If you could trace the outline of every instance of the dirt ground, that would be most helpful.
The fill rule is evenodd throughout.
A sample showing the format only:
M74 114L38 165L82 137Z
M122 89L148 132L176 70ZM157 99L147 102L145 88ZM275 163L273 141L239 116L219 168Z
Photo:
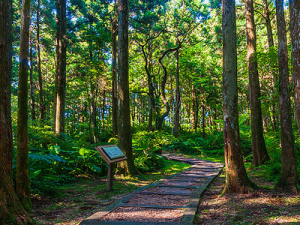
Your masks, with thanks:
M264 224L300 224L300 195L293 195L276 190L272 188L262 189L250 194L227 194L221 197L220 195L225 185L225 175L221 174L210 186L208 190L204 194L201 199L195 221L195 224ZM265 181L261 176L249 176L257 185L265 187L273 187L274 183Z
M247 171L250 175L251 180L260 186L269 187L268 189L262 189L250 194L228 194L221 197L220 195L224 187L225 181L225 175L223 174L215 179L214 181L204 193L200 201L197 214L195 220L195 224L288 224L300 224L300 195L293 195L275 190L271 187L274 187L274 182L268 182L256 171ZM33 208L32 217L40 224L46 225L55 224L64 224L73 225L78 224L85 219L128 193L141 186L149 184L149 182L145 182L128 180L121 180L115 184L118 191L110 193L105 192L106 180L97 179L95 180L91 179L80 183L71 185L68 187L61 189L62 195L55 198L49 198L33 197Z
M119 199L120 199L135 189L150 183L147 181L138 181L122 179L115 181L114 190L113 192L108 192L105 190L107 181L106 179L86 179L86 180L64 187L60 189L61 195L57 197L52 197L50 198L33 196L32 201L33 209L32 216L38 224L45 225L54 225L52 224L61 225L73 225L78 224L88 217L99 211L108 205Z

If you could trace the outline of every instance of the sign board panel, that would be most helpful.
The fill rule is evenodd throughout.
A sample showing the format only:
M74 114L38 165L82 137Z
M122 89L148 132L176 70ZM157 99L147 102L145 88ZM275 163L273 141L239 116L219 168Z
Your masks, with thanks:
M125 157L124 153L116 146L109 146L107 147L102 147L102 148L105 152L110 158L110 159L114 159L122 157Z
M117 162L122 161L127 159L123 152L115 145L112 145L108 146L100 146L96 147L96 149L103 158L108 164L111 164Z

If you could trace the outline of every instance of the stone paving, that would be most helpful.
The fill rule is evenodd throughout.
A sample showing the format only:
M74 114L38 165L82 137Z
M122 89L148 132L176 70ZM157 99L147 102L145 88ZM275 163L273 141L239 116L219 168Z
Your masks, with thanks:
M192 167L178 174L167 177L156 182L138 189L121 199L111 204L99 212L93 215L79 224L82 225L95 225L99 224L108 225L116 224L125 225L156 225L171 224L175 225L184 224L192 224L196 213L201 194L219 173L223 169L223 164L208 161L177 156L173 156L168 154L162 154L168 159L192 164Z

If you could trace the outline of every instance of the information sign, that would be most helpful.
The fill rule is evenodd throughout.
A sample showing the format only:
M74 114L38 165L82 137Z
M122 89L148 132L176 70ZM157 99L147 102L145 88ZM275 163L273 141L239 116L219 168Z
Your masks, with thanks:
M102 147L105 152L110 158L110 159L114 159L122 157L125 157L124 153L116 146L111 146L107 147Z
M115 145L111 145L109 146L100 146L96 147L96 149L103 158L108 164L108 172L107 181L108 179L107 189L108 191L112 191L113 189L113 164L127 159L123 152Z

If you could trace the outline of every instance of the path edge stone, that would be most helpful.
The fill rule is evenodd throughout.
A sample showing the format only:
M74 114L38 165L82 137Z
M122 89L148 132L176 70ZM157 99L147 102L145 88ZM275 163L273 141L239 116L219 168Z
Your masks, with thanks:
M99 221L98 218L103 217L111 212L117 208L121 204L127 201L132 198L137 194L147 189L152 187L156 187L161 183L168 179L170 179L178 175L179 174L173 174L159 180L155 182L139 188L135 190L131 193L107 206L100 211L94 214L82 221L79 225L84 225L101 224L99 223L104 224L105 221ZM162 222L153 223L154 224L161 224L159 225L165 224ZM124 222L125 225L126 224L131 224L129 223L124 221L118 221L119 222ZM138 224L143 224L143 222L133 222ZM179 223L164 223L167 224L181 224ZM180 173L190 170L190 168L189 168L185 170ZM145 224L153 224L149 222L148 222L145 222ZM186 162L184 162L190 164L192 163ZM123 224L123 223L117 223L119 224ZM132 225L134 223L132 222L131 222ZM171 160L173 159L169 159L167 160ZM114 221L114 222L118 222L116 221Z
M143 187L139 188L135 190L131 193L120 199L110 204L100 211L92 215L81 222L80 225L96 225L101 224L106 225L110 225L114 224L119 225L175 225L193 225L201 195L202 195L212 181L218 176L219 176L225 165L214 168L218 170L216 170L217 174L209 177L206 182L197 189L191 196L180 222L151 222L113 221L99 221L99 218L105 216L130 199L140 192L152 187L157 187L161 183L168 179L178 176L178 174L171 175ZM169 160L178 161L189 164L194 165L191 159L183 157L179 160L167 154L162 154L162 156ZM192 169L192 167L180 172L182 173ZM212 162L207 160L202 160L205 161Z

